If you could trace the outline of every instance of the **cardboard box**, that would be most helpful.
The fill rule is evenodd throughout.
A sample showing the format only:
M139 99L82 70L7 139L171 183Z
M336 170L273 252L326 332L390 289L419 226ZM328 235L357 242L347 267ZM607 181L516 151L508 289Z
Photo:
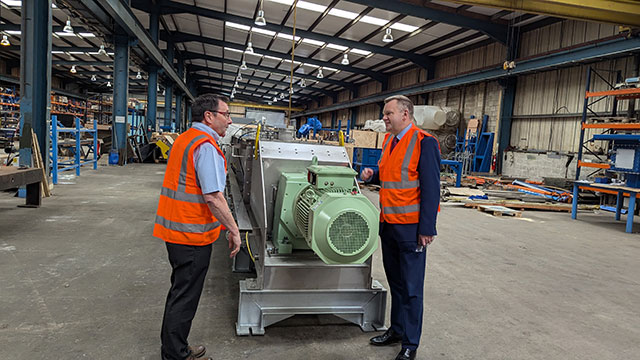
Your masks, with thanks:
M354 141L356 147L371 148L377 148L377 143L378 133L373 131L351 130L350 136Z
M384 142L385 137L387 133L385 132L378 132L377 140L377 144L376 148L381 149L383 148Z
M353 163L353 150L355 146L353 143L348 143L344 146L351 163Z

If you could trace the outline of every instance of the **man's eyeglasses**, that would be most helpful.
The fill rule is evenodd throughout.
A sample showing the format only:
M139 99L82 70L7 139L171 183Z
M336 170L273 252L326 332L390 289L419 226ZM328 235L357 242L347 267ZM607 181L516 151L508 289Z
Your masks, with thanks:
M217 113L223 115L225 118L230 119L230 111L225 112L217 111L212 111L212 113Z

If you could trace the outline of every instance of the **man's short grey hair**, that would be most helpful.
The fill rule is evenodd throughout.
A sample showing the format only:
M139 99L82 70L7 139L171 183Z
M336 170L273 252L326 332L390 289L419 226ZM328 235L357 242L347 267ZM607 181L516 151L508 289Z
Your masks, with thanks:
M411 119L413 119L414 109L414 105L412 101L407 97L403 95L395 95L387 98L384 101L385 104L391 101L396 100L400 111L408 110L409 115Z

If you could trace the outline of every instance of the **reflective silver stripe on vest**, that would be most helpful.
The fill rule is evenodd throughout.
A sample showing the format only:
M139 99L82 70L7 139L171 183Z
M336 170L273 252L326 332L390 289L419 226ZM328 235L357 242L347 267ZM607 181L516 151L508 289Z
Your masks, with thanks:
M388 136L386 141L385 141L382 149L382 153L384 153L387 147L390 143L392 139L395 136L391 135L389 136Z
M402 162L401 171L401 181L381 181L381 187L384 189L406 189L417 188L419 185L419 180L409 180L409 167L412 155L417 141L418 135L418 131L414 131L410 141L409 147L408 147Z
M186 188L186 181L187 171L189 159L189 153L192 146L198 141L208 137L205 135L200 135L192 139L184 150L181 167L179 175L179 182L177 190L179 192L183 192Z
M398 182L396 181L392 182L388 181L381 181L381 187L385 189L410 189L419 187L419 180L413 180L409 181L402 181Z
M196 203L201 203L203 204L207 202L204 199L203 195L197 194L192 194L184 192L180 192L173 190L169 188L163 187L161 191L161 195L163 195L169 198L185 202Z
M384 214L404 214L414 212L418 212L420 209L420 204L415 204L413 205L402 206L394 207L382 207L382 210Z
M180 232L189 233L204 233L215 229L220 226L219 222L210 223L206 224L194 224L182 223L171 221L161 216L157 215L156 218L156 223L168 229Z

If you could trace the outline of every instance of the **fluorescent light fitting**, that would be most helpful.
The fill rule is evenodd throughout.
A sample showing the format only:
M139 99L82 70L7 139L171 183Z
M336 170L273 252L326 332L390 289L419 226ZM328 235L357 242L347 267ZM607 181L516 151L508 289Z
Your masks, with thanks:
M293 36L288 34L280 33L279 34L278 32L277 37L289 40L293 40ZM301 37L297 36L295 37L295 41L299 41Z
M401 23L394 23L389 27L395 30L403 31L411 33L412 32L413 32L420 28L419 27Z
M327 7L323 5L313 3L305 1L298 1L297 6L299 8L321 13L325 11Z
M359 49L354 48L349 51L356 54L358 54L368 56L372 52Z
M342 65L349 65L349 62L348 55L346 52L343 56L343 58L341 62Z
M304 43L305 43L316 46L320 47L324 45L325 44L324 42L311 39L304 38L302 41Z
M66 20L66 25L64 26L63 31L69 33L73 33L74 31L72 25L71 27L71 22L69 17L67 21Z
M228 22L225 22L225 25L230 27L235 28L241 30L248 31L252 28L249 26L226 21Z
M91 38L96 37L95 34L94 34L90 32L81 32L83 33L78 33L78 35L79 35L86 38Z
M340 51L344 51L348 49L348 47L331 43L327 43L327 48L334 49Z
M391 28L387 28L385 31L385 35L383 37L382 41L385 43L390 43L394 40L391 32L392 30Z
M10 35L21 35L21 31L19 30L8 30L4 32L7 34Z
M253 32L269 36L270 37L276 35L276 32L260 28L254 27L252 27L251 30Z
M76 34L72 32L58 31L59 32L55 32L55 36L56 35L60 37L75 37L76 35Z
M70 54L75 54L73 55L85 54L85 52L79 51L71 51L67 53Z
M330 16L331 15L347 19L352 19L356 18L360 14L353 12L342 10L335 8L334 8L329 11Z
M0 2L1 2L8 6L20 6L22 5L22 1L20 0L0 0Z
M388 20L386 20L379 18L365 15L359 20L362 22L375 25L380 26L386 25L388 22Z

